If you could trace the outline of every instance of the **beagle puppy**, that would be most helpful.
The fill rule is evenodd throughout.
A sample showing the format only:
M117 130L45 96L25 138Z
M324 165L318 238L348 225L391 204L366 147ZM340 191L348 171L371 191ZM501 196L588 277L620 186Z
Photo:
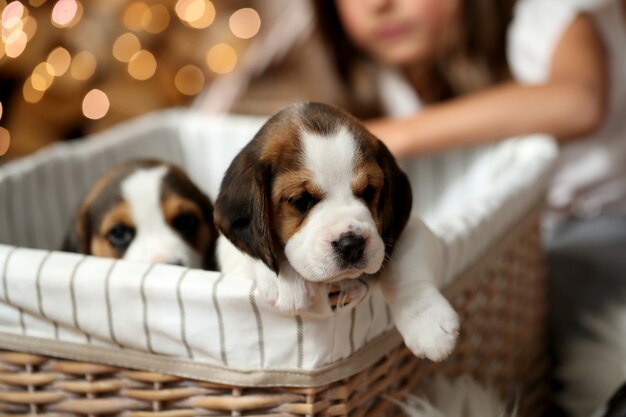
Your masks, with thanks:
M329 293L340 291L354 302L358 302L371 284L381 284L397 327L414 353L439 361L448 355L454 345L458 326L458 316L438 290L443 259L441 243L417 217L411 215L412 195L408 178L400 169L388 149L354 117L333 107L317 103L291 105L273 116L235 158L225 174L215 206L215 222L222 235L218 242L218 261L224 273L237 270L255 277L261 295L271 304L286 312L319 311L319 303L328 304ZM394 250L401 256L387 264ZM399 246L400 240L406 233L404 247Z
M218 234L213 221L213 206L209 199L188 177L179 167L168 163L151 160L134 160L114 167L97 181L80 204L78 211L62 246L62 250L100 256L155 263L166 263L194 268L215 269L215 242Z

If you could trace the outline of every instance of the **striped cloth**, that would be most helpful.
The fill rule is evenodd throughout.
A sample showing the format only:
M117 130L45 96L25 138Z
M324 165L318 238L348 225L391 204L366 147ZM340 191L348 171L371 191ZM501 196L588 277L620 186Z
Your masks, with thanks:
M146 116L80 142L58 144L29 158L5 165L0 170L0 291L0 347L51 353L72 358L132 366L125 361L146 359L153 371L172 372L172 363L190 375L233 383L234 377L215 378L216 372L264 370L259 384L268 383L267 375L280 370L297 370L303 374L356 366L348 360L359 354L371 362L384 354L384 350L400 342L379 288L374 287L357 307L341 310L327 320L282 315L255 299L255 282L248 278L166 265L152 265L52 251L59 247L77 203L94 181L112 165L136 157L158 158L182 165L197 184L215 200L222 176L232 159L262 125L263 119L233 116L216 118L178 110ZM413 184L415 208L445 243L447 260L445 278L447 284L476 261L511 225L540 200L557 150L551 139L537 136L416 160L404 167Z

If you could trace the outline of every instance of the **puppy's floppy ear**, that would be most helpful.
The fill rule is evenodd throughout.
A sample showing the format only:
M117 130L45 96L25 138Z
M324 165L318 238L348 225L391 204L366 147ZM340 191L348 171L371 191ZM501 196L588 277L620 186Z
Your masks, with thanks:
M90 250L91 234L89 222L88 210L81 205L77 211L64 240L61 246L61 251L68 252L73 252L85 254L90 254Z
M238 248L251 256L262 260L271 270L278 273L278 263L276 257L275 245L270 226L271 210L270 197L271 165L260 160L256 139L253 139L234 159L226 173L221 185L219 194L215 204L214 220L219 230Z
M412 206L412 192L408 178L404 172L400 169L395 159L383 142L379 140L378 162L385 174L385 182L378 203L378 211L382 226L382 237L385 243L385 250L389 255L392 252L396 242L409 219Z

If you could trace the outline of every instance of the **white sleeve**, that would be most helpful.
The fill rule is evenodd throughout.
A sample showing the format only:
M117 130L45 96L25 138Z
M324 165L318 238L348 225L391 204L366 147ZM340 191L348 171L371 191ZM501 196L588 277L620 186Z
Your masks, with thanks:
M525 83L534 84L545 82L548 78L552 57L557 44L565 31L577 15L585 8L581 1L571 0L518 0L515 7L513 18L507 33L507 58L512 75L515 80Z

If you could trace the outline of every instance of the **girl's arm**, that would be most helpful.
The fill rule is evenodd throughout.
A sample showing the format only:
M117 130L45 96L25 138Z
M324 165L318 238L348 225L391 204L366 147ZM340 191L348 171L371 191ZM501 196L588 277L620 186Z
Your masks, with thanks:
M589 17L580 14L572 23L557 44L552 60L548 82L540 85L525 85L514 82L509 82L426 108L418 114L407 118L373 120L366 123L372 132L383 140L395 155L401 157L446 150L463 146L478 144L516 135L540 132L550 134L562 142L580 137L591 132L601 125L604 116L607 93L607 75L603 45Z

